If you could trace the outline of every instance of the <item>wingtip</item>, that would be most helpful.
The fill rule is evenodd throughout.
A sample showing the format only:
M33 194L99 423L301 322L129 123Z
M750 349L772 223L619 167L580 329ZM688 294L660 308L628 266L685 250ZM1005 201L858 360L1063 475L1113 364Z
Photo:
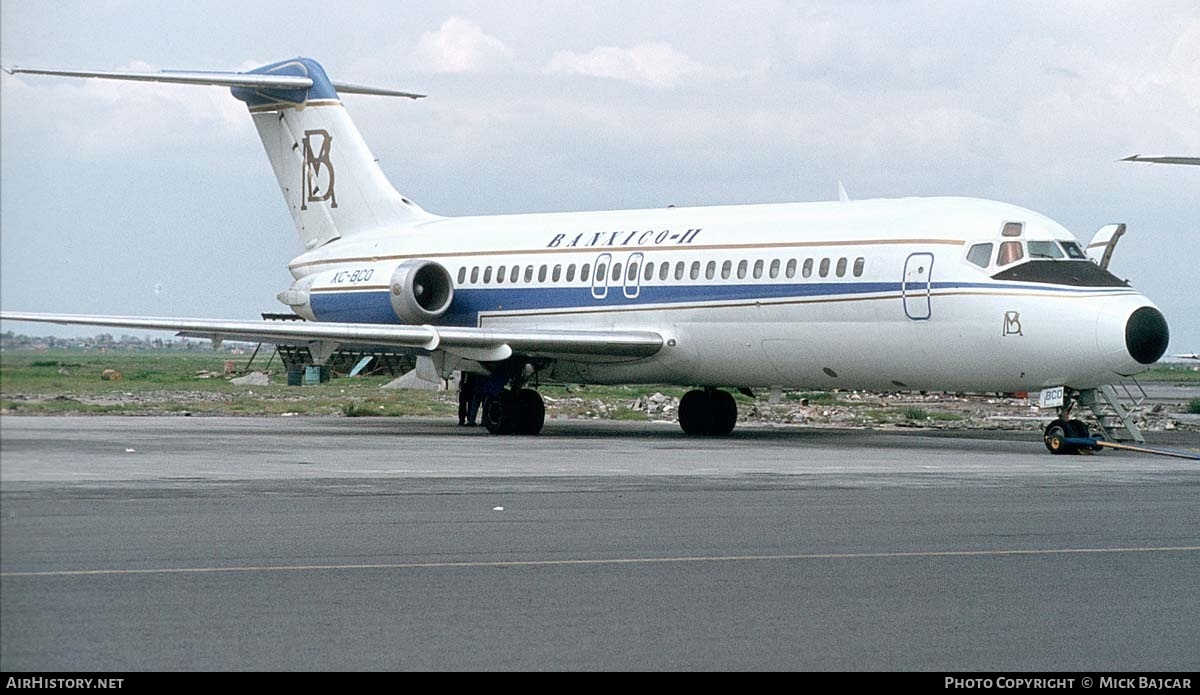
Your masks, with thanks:
M1140 161L1140 154L1136 154L1125 158L1121 159L1117 161Z

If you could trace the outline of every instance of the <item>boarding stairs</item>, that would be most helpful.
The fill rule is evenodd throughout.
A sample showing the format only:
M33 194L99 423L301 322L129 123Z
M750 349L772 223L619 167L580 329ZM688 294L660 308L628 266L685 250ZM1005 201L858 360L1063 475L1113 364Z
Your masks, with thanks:
M1118 441L1132 441L1142 444L1146 442L1137 423L1138 418L1148 397L1145 391L1138 381L1132 377L1127 377L1119 383L1081 391L1079 395L1079 402L1091 410L1106 439Z

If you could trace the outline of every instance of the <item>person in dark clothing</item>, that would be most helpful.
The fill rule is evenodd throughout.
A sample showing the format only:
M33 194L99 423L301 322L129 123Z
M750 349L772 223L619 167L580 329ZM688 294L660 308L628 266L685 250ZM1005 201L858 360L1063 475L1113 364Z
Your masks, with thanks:
M467 422L468 426L475 426L477 423L477 416L485 396L485 390L479 376L472 374L471 379L472 383L471 392L467 415Z
M475 425L475 416L478 406L472 407L472 404L476 401L475 396L476 388L473 375L465 371L460 373L458 414L459 422L459 426Z
M461 371L459 393L459 426L476 426L478 413L485 394L486 380L479 375Z

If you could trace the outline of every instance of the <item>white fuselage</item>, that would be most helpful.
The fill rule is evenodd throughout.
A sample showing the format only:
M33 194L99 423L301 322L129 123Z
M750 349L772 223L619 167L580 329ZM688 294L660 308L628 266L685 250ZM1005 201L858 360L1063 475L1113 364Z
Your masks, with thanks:
M966 198L914 199L446 218L340 239L295 258L289 267L297 280L292 289L309 300L296 310L314 320L360 323L400 323L389 301L388 279L399 264L416 258L441 264L453 279L454 302L434 324L513 329L646 330L662 334L665 347L651 358L561 359L548 364L545 379L594 383L671 383L683 385L1001 391L1030 391L1057 385L1090 388L1145 369L1126 348L1126 323L1133 311L1153 304L1124 283L1072 281L1070 269L1101 273L1089 260L1032 260L1025 242L1075 240L1066 229L1039 214L1011 205ZM1049 264L1062 281L997 279L992 276L1023 263ZM996 251L1004 242L1020 242L1023 261L1003 264ZM985 265L967 261L969 249L992 243ZM1001 236L1005 223L1022 223L1018 236Z
M316 60L299 56L241 73L147 73L33 70L43 74L225 86L248 107L305 251L289 265L296 282L278 297L309 323L5 313L13 319L171 330L194 336L307 343L318 362L343 343L384 346L428 355L444 375L456 367L489 374L493 431L537 432L544 414L540 398L521 393L531 365L540 379L593 383L665 383L709 387L797 387L995 391L1024 391L1061 386L1083 391L1140 371L1163 354L1170 336L1165 318L1147 299L1104 269L1123 225L1108 226L1097 235L1098 265L1089 261L1068 230L1041 215L1016 206L962 197L449 218L430 214L395 190L346 111L337 92L417 97L410 93L331 81ZM680 425L689 433L728 433L736 422L736 405L707 389L694 397Z

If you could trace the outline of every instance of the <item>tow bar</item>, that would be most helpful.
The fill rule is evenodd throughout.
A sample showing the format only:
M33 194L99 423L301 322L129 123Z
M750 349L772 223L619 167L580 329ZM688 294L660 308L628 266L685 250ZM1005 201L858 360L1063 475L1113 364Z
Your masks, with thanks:
M1103 448L1122 450L1200 461L1200 454L1190 452L1156 448L1114 442L1106 440L1101 437L1083 437L1079 438L1061 437L1061 444L1079 450L1098 451Z

